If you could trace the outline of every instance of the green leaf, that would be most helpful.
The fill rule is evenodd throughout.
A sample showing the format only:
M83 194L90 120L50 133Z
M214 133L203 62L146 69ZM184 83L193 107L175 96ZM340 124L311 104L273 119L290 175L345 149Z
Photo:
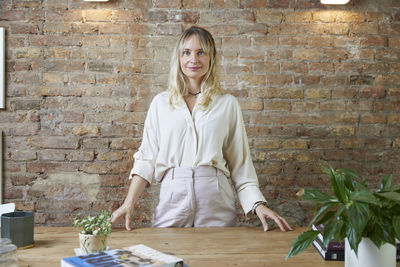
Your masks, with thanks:
M371 191L368 188L367 184L364 182L360 182L362 183L355 183L355 191Z
M347 202L346 199L346 193L344 184L338 173L337 174L333 168L331 168L330 171L331 181L332 189L335 195L339 201L343 203Z
M338 209L335 214L335 217L340 217L342 214L346 209L346 205L341 204L341 205Z
M390 219L386 218L382 218L382 226L381 226L383 234L383 238L386 242L396 246L395 234L394 230L392 226L392 222Z
M376 198L372 192L365 190L361 190L363 191L356 191L352 193L351 192L350 199L353 200L363 202L364 202L375 205L380 206L381 204L377 198Z
M400 202L400 193L394 192L384 192L382 193L376 193L376 195L377 195L384 198L398 202Z
M358 250L358 246L361 240L361 234L360 236L351 224L348 224L346 228L346 236L350 245L350 246L354 251L357 256Z
M392 224L396 235L396 238L400 240L400 216L394 216L392 220Z
M317 225L323 224L330 219L333 218L336 212L337 211L329 211L327 212L317 221L314 223Z
M341 230L341 229L345 222L336 220L332 220L324 227L323 234L323 244L325 248L333 238L334 239L336 233Z
M380 188L379 187L378 192L380 192L385 191L390 189L392 180L392 175L390 174L381 181Z
M309 200L317 202L323 202L330 201L334 198L325 193L315 189L311 189L307 188L304 190L304 194L301 197L302 200Z
M322 171L329 176L331 175L331 171L332 167L328 168L327 168L323 166L321 166Z
M110 235L112 230L111 225L110 219L111 215L108 211L103 210L98 214L94 216L87 215L82 218L77 218L81 215L76 216L73 221L74 226L78 228L82 228L82 230L79 229L79 231L86 234L101 235L101 234Z
M342 242L346 236L346 232L345 221L339 221L343 223L342 224L337 226L336 232L334 236L334 239L338 242Z
M381 245L385 243L385 242L383 238L383 233L380 225L374 224L374 229L368 236L373 243L379 248Z
M338 169L338 172L342 173L343 180L345 185L350 191L354 191L355 185L356 183L355 178L359 179L358 175L357 174L354 170L345 168L341 168L343 169Z
M396 192L400 191L400 184L393 186L389 189L392 191L396 191Z
M353 180L357 178L358 179L360 179L355 170L348 168L341 168L337 170L338 172L342 173L350 178L354 179Z
M329 203L331 202L327 203L320 208L314 217L309 224L308 228L309 227L313 224L327 211L334 206L338 204L336 203Z
M358 236L361 236L364 229L368 222L369 216L369 208L368 204L363 203L353 202L353 203L349 208L347 213L350 224L351 224L357 233Z
M297 237L293 242L286 258L287 259L300 253L307 249L311 244L317 237L319 233L319 231L310 230L304 232L298 236Z

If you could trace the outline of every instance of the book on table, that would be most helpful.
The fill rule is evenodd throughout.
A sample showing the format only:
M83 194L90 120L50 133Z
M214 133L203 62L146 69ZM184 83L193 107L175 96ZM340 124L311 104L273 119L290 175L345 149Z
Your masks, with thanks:
M143 266L150 267L154 266L161 267L185 267L183 260L175 256L164 253L151 248L142 244L120 249L107 250L102 252L65 258L61 259L61 267L130 267Z
M326 247L324 249L323 242L323 238L322 234L318 234L317 238L313 241L313 245L314 247L319 253L324 260L331 261L344 261L345 255L345 246L344 241L340 242L340 243L335 240L330 241ZM315 226L317 225L312 225L312 230L318 231L322 231L324 226L323 225ZM400 262L400 243L397 243L397 251L396 260Z
M342 249L331 249L330 246L332 242L336 242L337 244L334 245L336 248L338 244L340 247L340 244L335 241L331 241L331 243L326 246L328 247L324 248L323 245L323 241L318 237L312 243L314 247L319 253L324 260L331 261L344 261L344 248Z
M323 237L321 232L313 242L314 247L319 253L324 260L331 261L344 261L344 241L339 243L335 240L330 241L326 247L324 247L323 242ZM312 229L316 231L322 231L324 226L323 225L315 226L317 225L312 225Z

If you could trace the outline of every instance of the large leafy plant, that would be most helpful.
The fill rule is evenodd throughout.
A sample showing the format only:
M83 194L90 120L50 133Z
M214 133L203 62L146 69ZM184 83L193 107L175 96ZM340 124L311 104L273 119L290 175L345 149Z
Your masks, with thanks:
M361 241L362 237L368 237L378 248L385 243L389 243L396 246L396 238L400 240L400 184L392 186L392 175L389 175L382 180L378 189L373 191L368 188L366 180L359 178L355 171L351 169L336 169L323 167L323 172L330 176L331 185L334 196L331 196L321 191L314 189L305 189L298 193L301 199L316 202L316 213L308 226L324 224L324 228L318 231L312 230L308 230L299 235L293 242L286 258L287 259L304 251L317 237L320 232L323 236L323 243L325 247L333 239L341 243L346 237L352 249L357 254L358 250L358 246Z
M85 217L80 218L80 214L76 215L73 221L73 225L79 230L81 234L85 234L97 236L102 235L110 236L112 230L111 225L111 220L110 222L111 215L108 211L102 210L101 212L93 216L89 215L83 216Z

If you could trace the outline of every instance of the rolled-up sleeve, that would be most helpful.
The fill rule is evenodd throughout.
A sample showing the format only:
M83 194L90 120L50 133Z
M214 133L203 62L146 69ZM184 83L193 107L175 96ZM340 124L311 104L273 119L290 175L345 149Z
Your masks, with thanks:
M239 104L235 98L232 107L231 105L232 110L229 112L230 116L229 134L224 151L224 156L231 174L231 178L235 187L240 202L245 213L246 214L251 211L254 204L259 201L266 201L260 190L257 176L251 157L249 146L242 114Z
M147 180L151 184L154 176L155 168L155 163L158 153L159 149L158 144L158 134L157 111L157 106L156 101L153 100L149 108L144 125L142 141L138 151L134 155L134 160L133 167L131 170L129 178L132 179L133 175L137 175Z

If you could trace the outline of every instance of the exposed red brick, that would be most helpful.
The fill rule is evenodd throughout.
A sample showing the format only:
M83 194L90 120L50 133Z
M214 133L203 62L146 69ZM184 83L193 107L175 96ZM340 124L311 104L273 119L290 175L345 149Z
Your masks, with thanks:
M155 7L160 8L181 8L182 6L182 0L156 0L155 3Z
M133 157L141 143L143 126L151 100L157 94L166 89L171 52L180 33L194 24L205 27L214 35L219 56L220 78L223 91L235 96L241 105L251 153L263 194L277 203L291 202L305 210L302 221L312 216L312 206L299 201L295 194L303 186L320 187L330 183L320 169L321 165L353 168L376 183L382 171L399 175L400 89L399 37L400 31L400 16L397 10L386 12L382 8L398 8L394 1L357 6L350 4L341 9L322 5L319 0L199 0L142 0L106 3L103 9L93 8L97 4L62 1L0 1L0 19L5 22L7 44L6 79L7 87L6 108L0 116L3 134L4 170L6 177L5 200L15 202L25 209L35 210L35 223L51 225L69 225L73 212L103 209L115 209L122 204L129 186L128 174L134 161ZM96 200L88 204L86 192L77 184L55 185L40 189L35 183L59 172L82 173L99 177ZM149 226L158 188L154 187L144 193L136 208L135 226ZM256 216L249 218L239 215L237 219L246 224L256 224Z
M211 8L238 8L240 0L233 0L229 1L223 0L211 0L210 4Z
M294 7L295 0L270 0L269 1L266 7L269 8L290 8Z
M388 39L387 37L383 37L379 36L378 37L374 36L370 36L366 37L362 40L361 45L363 46L370 47L368 46L377 47L384 46L388 46Z
M320 1L321 0L297 0L296 2L296 6L294 7L302 9L307 8L319 8L323 7L323 6Z
M0 20L5 21L21 21L25 20L25 12L22 10L4 10L0 11Z
M397 12L394 16L394 20L396 21L400 21L400 12Z

